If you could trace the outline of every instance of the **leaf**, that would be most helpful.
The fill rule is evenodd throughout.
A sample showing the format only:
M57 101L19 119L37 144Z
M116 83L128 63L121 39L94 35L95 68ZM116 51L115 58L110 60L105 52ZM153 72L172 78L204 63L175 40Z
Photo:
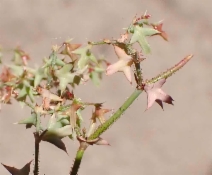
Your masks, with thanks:
M91 119L91 123L89 129L87 133L87 137L89 137L95 130L96 128L97 118L102 125L105 121L106 121L104 115L106 113L111 111L111 109L102 109L102 104L96 104L95 106L95 110L92 115Z
M83 105L75 101L74 100L70 108L67 113L67 114L70 118L70 124L72 127L73 130L76 126L78 117L77 113L78 109L80 109L82 106Z
M42 79L47 77L46 73L45 68L40 68L36 71L34 81L34 88L38 86L42 80Z
M11 104L11 99L12 95L14 92L12 87L8 86L7 86L3 88L0 87L0 101L4 103Z
M105 70L103 68L99 67L94 67L94 69L92 68L89 69L90 74L89 77L85 75L84 75L83 79L84 77L84 81L86 81L90 78L94 84L94 85L99 86L100 85L100 81L102 78L102 74Z
M14 124L26 124L26 128L31 128L32 125L34 125L35 127L36 123L36 119L37 115L34 111L31 116L16 123Z
M69 118L66 116L61 116L59 117L55 112L51 117L48 124L47 132L43 135L42 140L51 143L60 149L61 149L66 152L67 152L65 145L61 139L67 136L73 135L72 134L73 131L71 125L69 123L66 118Z
M91 119L94 121L96 121L97 118L100 122L102 124L106 121L104 115L104 114L109 112L112 110L110 109L102 109L102 104L96 104L95 106L95 110L93 114Z
M10 68L12 74L17 76L21 76L24 72L24 70L22 66L10 65L7 66Z
M55 76L58 77L59 81L59 89L63 92L66 88L66 87L68 84L69 83L73 82L74 76L75 75L70 72L73 67L73 65L69 64L67 64L65 65L60 69L55 72Z
M163 110L163 103L161 102L169 103L167 104L171 104L173 105L172 101L174 101L171 96L167 95L161 88L166 81L166 79L162 79L157 82L153 84L146 84L144 87L144 89L147 94L148 104L147 102L147 107L146 111L147 110L152 106L155 101L160 105Z
M82 45L80 44L71 44L68 42L64 42L62 46L60 48L58 52L61 54L67 55L73 60L71 61L75 61L77 58L76 54L74 54L71 52L77 49Z
M159 33L155 35L160 35L164 40L168 41L168 37L166 32L162 29L163 25L163 24L164 23L160 22L156 24L152 24L153 28L161 33Z
M99 86L100 84L100 78L98 73L94 71L93 70L90 74L90 77L93 82L96 86Z
M9 67L4 66L2 71L0 75L0 80L5 83L10 82L12 78L14 78L15 77L8 68Z
M62 92L64 91L69 83L73 86L74 86L74 84L80 85L79 84L82 78L84 73L87 69L87 67L86 65L83 69L79 70L76 71L72 73L70 72L73 67L71 64L66 64L66 65L59 70L58 69L55 73L55 76L58 77L59 81L59 87Z
M100 137L99 138L95 143L97 145L106 145L110 146L109 142L105 140Z
M34 103L34 91L32 87L31 86L27 88L27 94L29 97L32 103L33 101Z
M34 97L35 91L34 93L33 87L32 87L29 85L30 86L23 84L20 86L20 91L18 96L17 99L19 101L25 101L28 95L32 103L33 101L34 103Z
M9 166L2 163L1 164L13 175L29 175L30 171L30 165L32 161L30 161L30 162L26 164L23 168L19 169L18 169L14 167Z
M51 117L48 124L48 129L55 129L60 128L66 125L69 125L69 120L67 124L66 120L67 121L68 116L57 115L59 114L58 113L54 113Z
M142 49L143 53L147 54L151 52L150 46L149 45L146 39L146 36L152 36L152 35L160 33L160 32L156 30L151 28L147 28L141 27L137 25L136 25L134 29L134 32L131 39L130 43L132 44L136 42L138 42L140 45Z
M85 142L91 145L95 145L93 144L100 145L109 145L110 146L109 142L108 144L108 141L105 140L100 137L97 138L92 140L88 140L84 138L81 136L79 136L78 139L80 142Z
M95 57L90 51L90 50L92 46L90 45L87 46L83 48L80 48L74 51L71 52L79 55L80 55L80 57L78 61L78 68L81 69L82 69L88 65L89 61L95 62L97 65L98 63Z
M52 127L56 125L50 125L50 126L47 131L42 138L43 141L47 141L47 142L51 143L60 149L61 149L67 153L67 151L65 145L61 139L67 136L73 135L72 134L72 129L71 125L67 125L63 127L59 128L56 128Z
M67 64L66 63L62 61L62 60L58 58L56 53L54 52L52 52L52 53L49 58L50 59L45 59L44 62L45 60L45 65L42 67L45 68L50 66L54 67L55 65L59 66L63 66Z
M39 106L35 106L34 110L36 110L32 112L30 117L23 119L16 123L13 124L26 124L26 129L31 128L33 126L34 126L38 129L36 130L42 131L44 130L40 123L40 115L46 114L46 111L42 111L44 110ZM38 125L37 123L38 121Z
M117 62L113 64L108 66L106 70L106 75L112 75L114 73L119 72L123 72L130 83L132 83L131 72L131 68L130 68L133 63L132 57L129 55L127 55L125 51L121 48L115 45L114 47L116 55L118 56L119 60L118 62L117 60Z
M45 109L49 109L50 107L50 102L53 101L61 101L59 102L63 101L63 99L56 95L52 93L48 90L44 88L38 87L37 90L41 95L43 99L42 98L43 103L42 104L44 108Z
M28 63L26 62L31 59L30 58L24 51L19 48L17 48L16 50L15 48L14 56L12 60L15 64L16 65L25 65L25 67Z
M67 154L67 150L65 145L61 139L57 137L49 136L42 139L42 140L50 143L54 145L60 149L66 152Z
M22 86L22 87L17 98L17 100L24 101L26 99L27 93L26 87L27 88L26 86Z

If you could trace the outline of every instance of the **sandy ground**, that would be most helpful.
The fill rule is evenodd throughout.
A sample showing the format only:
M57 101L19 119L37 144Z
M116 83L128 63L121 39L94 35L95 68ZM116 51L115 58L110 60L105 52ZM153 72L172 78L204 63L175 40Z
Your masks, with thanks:
M184 68L168 80L163 89L174 98L174 106L164 105L164 111L156 104L149 110L145 112L146 104L146 94L141 95L124 115L124 117L102 136L110 142L111 147L99 146L90 147L86 152L79 173L81 175L126 175L130 174L137 175L212 175L212 61L211 55L212 35L211 0L198 1L194 0L151 0L147 1L131 0L48 0L44 1L40 0L0 0L0 44L5 48L9 49L18 46L30 54L32 61L31 65L35 66L41 62L42 58L50 53L51 45L60 43L69 38L74 38L75 42L84 44L89 40L96 41L104 38L118 37L123 32L122 28L127 26L136 14L142 15L146 9L152 16L153 21L164 20L164 28L169 34L169 43L158 37L149 40L152 47L152 53L142 64L144 77L149 78L168 68L190 53L194 54L193 60ZM4 105L0 117L0 162L13 166L21 167L33 158L33 130L27 130L22 126L12 124L29 115L29 109L22 109L18 103L12 106ZM135 88L135 83L131 86L121 73L110 77L104 77L104 81L98 89L91 84L80 87L75 93L85 101L106 102L104 107L117 109ZM49 143L42 142L41 146L40 167L40 174L53 175L64 175L69 173L79 142L73 142L68 139L64 139L69 155L66 154ZM109 61L113 62L117 60L112 47L100 47L96 52L103 54ZM4 167L0 165L0 175L9 174ZM12 55L6 54L4 60L10 60ZM87 113L92 113L88 109Z

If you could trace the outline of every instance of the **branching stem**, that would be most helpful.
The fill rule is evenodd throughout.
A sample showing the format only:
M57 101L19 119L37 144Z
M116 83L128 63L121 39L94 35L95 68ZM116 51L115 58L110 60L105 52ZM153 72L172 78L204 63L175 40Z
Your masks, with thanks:
M133 102L137 97L141 94L142 90L138 90L136 89L131 95L123 104L107 121L98 127L96 131L92 134L89 136L88 140L92 140L97 138L110 127L113 123L119 119L124 112Z
M74 164L70 172L70 175L77 175L81 162L82 159L84 154L84 151L87 149L88 145L86 142L82 142L81 141L80 146L77 152L74 162Z

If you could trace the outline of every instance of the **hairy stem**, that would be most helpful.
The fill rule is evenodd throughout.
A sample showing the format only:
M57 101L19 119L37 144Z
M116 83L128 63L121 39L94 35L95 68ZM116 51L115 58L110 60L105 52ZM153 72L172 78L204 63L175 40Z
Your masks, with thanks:
M88 139L88 140L92 140L97 138L104 132L116 121L120 118L123 113L133 102L142 92L142 90L138 90L136 89L131 95L123 104L106 122L97 128L97 129ZM84 152L89 145L85 142L80 142L80 146L77 152L75 159L74 164L70 172L70 175L77 175L77 173L79 169L81 163L82 157L83 159Z
M89 40L88 44L93 45L97 45L110 44L114 44L118 43L114 40L110 41L110 40L107 41L105 40L101 41L95 42L90 42Z
M171 76L177 71L183 67L193 56L192 54L187 56L174 66L166 71L151 79L146 81L145 83L147 84L151 84L156 82L164 78L166 79Z
M92 134L89 136L88 140L92 140L97 138L109 128L113 123L119 119L124 112L133 102L137 97L141 94L142 90L138 90L136 89L131 95L123 104L107 121L98 127L96 131Z
M80 145L80 146L77 152L74 162L74 164L70 172L70 175L77 175L81 162L82 158L83 158L84 152L88 146L89 145L85 142L81 142Z

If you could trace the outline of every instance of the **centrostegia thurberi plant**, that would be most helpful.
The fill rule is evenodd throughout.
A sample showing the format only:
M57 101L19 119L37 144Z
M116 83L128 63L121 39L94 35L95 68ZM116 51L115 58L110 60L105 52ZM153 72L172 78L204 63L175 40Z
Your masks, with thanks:
M104 39L101 41L93 42L89 41L87 45L83 46L70 40L65 42L60 45L54 45L49 57L43 59L43 64L36 68L30 67L28 63L30 59L29 55L19 48L15 48L12 64L4 64L4 59L0 60L2 67L2 71L0 75L0 103L10 104L15 100L23 106L29 107L32 111L27 117L15 123L25 125L26 129L34 127L34 134L33 132L35 150L34 157L34 167L33 171L34 175L39 175L39 163L40 143L45 141L54 146L67 153L66 146L62 139L66 137L79 142L79 147L74 162L69 175L77 175L84 153L89 146L94 145L110 145L108 141L102 138L102 134L114 123L121 117L123 113L144 90L147 94L147 106L146 110L151 108L156 101L163 110L163 102L172 104L173 100L171 96L165 93L162 89L163 84L167 81L167 79L184 66L192 57L192 55L187 56L172 67L152 78L148 80L144 80L141 64L144 59L148 60L148 54L152 52L148 40L152 37L159 36L168 41L167 33L162 29L163 25L162 21L154 23L150 22L150 15L146 13L139 17L135 17L120 38L116 39ZM75 91L80 85L92 81L95 86L100 86L103 78L108 78L118 72L122 72L131 84L136 83L135 89L130 96L116 112L111 113L113 106L104 108L104 99L100 99L98 103L91 100L86 102L76 96ZM110 64L107 58L98 58L92 49L100 45L109 45L112 50L113 47L117 56ZM21 169L19 169L2 164L11 174L18 175L29 175L31 161ZM82 110L90 108L90 123L84 123ZM135 49L134 44L138 43L139 49ZM48 119L48 123L44 124L44 117ZM66 154L72 157L73 154ZM110 118L106 115L110 113ZM4 48L0 51L4 52ZM133 74L135 80L133 82ZM104 76L105 74L110 76Z

